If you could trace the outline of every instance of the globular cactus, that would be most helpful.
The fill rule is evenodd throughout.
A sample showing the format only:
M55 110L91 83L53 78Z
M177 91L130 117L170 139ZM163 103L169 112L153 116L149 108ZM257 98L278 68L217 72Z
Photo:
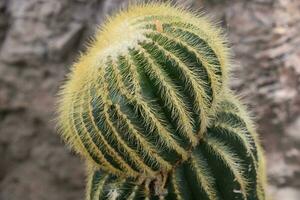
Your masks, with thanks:
M223 89L226 85L228 66L228 48L220 30L212 25L205 17L193 14L183 9L164 4L147 4L132 7L111 18L102 28L91 43L87 51L74 66L65 85L61 92L61 100L59 104L59 124L62 136L72 148L102 170L113 174L119 177L128 177L144 179L150 178L155 179L161 174L166 175L182 162L189 159L193 148L197 145L207 128L220 100L223 95Z
M251 121L243 108L240 104L233 96L229 95L226 100L222 101L213 123L207 130L204 137L200 141L199 145L193 150L189 160L179 165L171 172L169 177L166 181L165 186L166 190L164 194L158 195L156 192L155 183L145 181L143 184L139 184L133 179L121 179L111 174L98 170L90 170L87 196L87 200L117 200L129 200L133 199L146 200L154 200L158 199L173 200L232 200L236 199L241 200L265 200L265 182L264 162L261 148Z
M75 63L68 80L61 91L59 107L59 125L62 136L69 145L86 159L89 167L87 200L103 199L114 200L138 199L201 200L230 200L234 199L265 200L265 175L262 151L253 126L244 109L228 89L227 82L229 64L227 44L220 29L214 27L205 17L194 14L186 10L166 4L147 4L133 6L108 20L91 43L86 53Z

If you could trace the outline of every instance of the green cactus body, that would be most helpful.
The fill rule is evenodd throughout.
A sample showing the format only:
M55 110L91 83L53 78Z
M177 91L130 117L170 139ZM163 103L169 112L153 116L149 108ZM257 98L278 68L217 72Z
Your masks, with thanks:
M146 181L142 184L137 184L134 179L119 179L114 175L105 173L100 170L90 171L89 184L87 194L87 200L93 200L100 199L113 200L118 199L123 200L136 199L145 199L154 200L158 199L175 200L230 200L234 199L245 200L265 200L265 177L263 157L260 145L250 120L239 102L232 97L222 101L215 119L198 146L193 150L189 160L179 165L171 173L165 185L166 191L165 195L156 195L155 183Z
M87 160L89 173L87 195L88 200L102 199L113 200L121 199L146 200L164 199L177 200L217 200L230 199L265 200L265 176L263 154L251 121L246 112L229 90L227 84L228 64L228 48L220 30L212 26L205 17L195 15L183 9L164 4L147 4L132 7L108 20L91 43L86 53L75 63L68 80L61 91L61 99L59 105L59 124L62 136L69 145Z
M157 177L157 174L170 172L178 163L189 159L192 148L198 144L210 122L210 117L215 111L219 101L223 94L223 89L226 84L228 62L228 50L220 30L212 26L204 16L197 16L183 9L177 8L163 4L149 4L132 7L109 20L98 33L85 54L75 64L67 82L61 92L61 100L59 106L59 122L62 135L72 148L104 171L109 172L119 177ZM208 153L202 149L200 155Z

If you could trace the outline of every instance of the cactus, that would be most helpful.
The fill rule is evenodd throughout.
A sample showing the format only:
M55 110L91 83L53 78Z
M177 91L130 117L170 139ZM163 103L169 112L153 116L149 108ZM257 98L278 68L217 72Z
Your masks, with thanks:
M159 174L165 175L180 163L189 159L192 149L196 146L206 130L221 98L226 84L229 63L227 46L220 30L212 25L206 17L196 15L186 10L166 4L147 4L134 6L111 18L96 35L87 52L75 64L66 83L61 91L61 100L59 104L59 125L61 134L69 146L102 170L113 174L119 177L128 177L145 179L150 178L156 179Z
M90 44L88 50L74 65L67 81L61 90L58 121L62 137L69 146L87 160L88 168L88 181L87 200L106 199L112 200L121 199L162 199L183 200L206 199L210 200L225 199L265 200L265 182L264 162L261 148L251 121L244 109L228 89L227 80L230 65L227 45L221 30L213 26L206 17L194 14L184 9L165 4L154 3L133 6L108 20Z
M198 145L193 151L189 160L181 164L169 174L170 176L165 184L166 191L165 195L157 196L156 191L155 184L146 181L142 184L137 184L135 179L119 179L115 176L98 170L89 170L89 185L87 193L87 200L106 199L112 200L117 199L148 199L185 200L189 199L194 200L199 199L203 200L234 199L265 200L265 178L264 165L262 153L256 134L251 121L243 108L237 100L230 95L226 100L222 101L214 121Z

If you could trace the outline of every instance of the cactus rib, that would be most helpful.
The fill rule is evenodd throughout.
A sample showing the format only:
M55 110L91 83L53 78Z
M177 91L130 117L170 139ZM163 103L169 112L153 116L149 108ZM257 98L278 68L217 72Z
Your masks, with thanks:
M260 174L257 168L264 168L262 153L258 143L256 134L251 124L252 123L241 104L236 100L232 100L237 97L228 94L227 100L222 101L217 116L212 124L208 129L205 136L193 151L189 160L179 165L171 173L166 183L167 195L156 196L154 192L149 194L144 192L148 190L145 184L136 184L134 179L127 179L120 188L115 188L111 187L119 180L114 175L110 174L112 181L106 182L105 187L97 198L107 195L108 191L113 190L118 191L119 199L127 199L129 196L140 199L148 199L152 200L157 199L173 200L200 199L214 200L219 199L243 199L264 200L264 190L261 184L264 184L264 174ZM247 136L246 139L252 146L249 150L244 141L237 139L231 139L241 137L241 135ZM234 113L234 115L230 115L230 120L224 121L223 112ZM93 191L88 191L87 196L88 200L93 198ZM218 123L225 123L227 128L220 130ZM105 172L97 170L90 174L100 174L104 176ZM237 131L232 132L230 128L237 128ZM256 156L249 156L250 152ZM90 181L94 180L91 177ZM255 141L253 144L251 140Z

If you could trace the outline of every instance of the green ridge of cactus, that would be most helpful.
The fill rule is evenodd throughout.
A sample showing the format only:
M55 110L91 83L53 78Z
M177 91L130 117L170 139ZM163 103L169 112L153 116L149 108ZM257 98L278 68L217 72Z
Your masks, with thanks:
M111 174L98 170L89 169L89 174L87 192L87 200L129 200L133 199L146 200L154 200L158 199L163 200L229 200L237 199L242 200L265 200L265 188L266 180L263 155L259 141L252 123L243 107L235 97L229 95L226 100L222 101L213 123L207 130L204 138L202 138L198 146L193 150L190 158L171 172L165 184L166 191L162 193L158 190L156 182L146 181L139 183L134 179L130 178L126 179L121 179Z
M221 30L213 26L206 17L197 15L187 10L166 4L154 4L135 5L111 18L101 29L90 44L88 50L74 65L66 83L61 91L59 107L59 124L61 135L71 148L102 170L113 174L119 177L129 177L145 179L150 177L156 179L159 174L166 174L179 164L190 157L192 148L196 146L206 130L223 94L223 89L226 85L229 61L228 49Z

